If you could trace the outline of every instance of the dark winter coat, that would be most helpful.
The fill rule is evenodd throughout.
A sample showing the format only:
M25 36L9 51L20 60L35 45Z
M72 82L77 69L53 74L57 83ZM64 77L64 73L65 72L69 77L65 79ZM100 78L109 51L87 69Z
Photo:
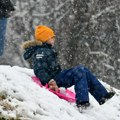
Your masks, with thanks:
M60 66L57 61L57 54L55 50L51 45L46 43L42 44L41 42L31 41L24 43L25 54L24 52L24 59L26 60L31 58L32 60L34 72L37 77L40 78L41 81L43 85L44 85L50 81L50 79L54 79L54 78L61 70Z
M13 5L10 0L0 0L0 18L7 17L9 17L9 14L10 12L15 10Z

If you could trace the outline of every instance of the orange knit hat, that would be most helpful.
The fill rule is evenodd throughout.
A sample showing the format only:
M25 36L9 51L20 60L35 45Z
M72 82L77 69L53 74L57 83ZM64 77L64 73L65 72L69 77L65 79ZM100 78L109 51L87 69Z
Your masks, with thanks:
M51 38L55 36L54 31L50 28L46 26L37 26L35 32L35 39L38 41L44 42L43 43L47 41Z

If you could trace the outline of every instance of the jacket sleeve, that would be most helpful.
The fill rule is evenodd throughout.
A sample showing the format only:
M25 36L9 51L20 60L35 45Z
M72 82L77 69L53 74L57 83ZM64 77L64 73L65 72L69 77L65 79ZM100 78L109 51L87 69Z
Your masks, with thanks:
M36 55L35 58L36 56L36 60L34 70L36 75L41 81L43 85L44 85L49 82L49 81L51 78L51 76L48 71L49 67L47 61L47 57L48 57L45 52L46 51L42 49L40 50L39 51Z

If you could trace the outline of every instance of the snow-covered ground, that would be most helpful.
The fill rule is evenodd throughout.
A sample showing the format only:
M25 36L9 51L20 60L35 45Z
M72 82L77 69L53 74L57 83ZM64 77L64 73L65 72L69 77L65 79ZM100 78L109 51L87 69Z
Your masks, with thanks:
M39 87L36 83L33 82L31 78L34 74L32 70L15 66L11 67L12 66L6 66L0 65L0 118L2 114L6 118L14 117L12 118L18 118L22 120L73 120L120 120L120 91L115 89L114 90L116 91L116 95L111 99L101 106L96 102L94 98L90 95L90 99L91 107L90 107L82 113L79 113L74 103L69 103L63 100L58 98L57 96L50 92L44 89ZM110 86L104 83L104 84L108 89L109 87Z

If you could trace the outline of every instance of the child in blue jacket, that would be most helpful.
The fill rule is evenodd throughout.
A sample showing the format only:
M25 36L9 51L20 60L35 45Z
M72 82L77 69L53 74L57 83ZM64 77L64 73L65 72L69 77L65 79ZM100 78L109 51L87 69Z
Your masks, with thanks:
M105 103L107 99L110 99L116 93L112 92L107 92L107 91L104 86L100 83L98 79L92 74L90 70L82 65L76 66L72 68L68 69L62 70L58 62L57 58L57 54L54 48L55 36L54 31L50 28L46 26L37 26L35 32L35 40L33 41L28 41L24 43L23 48L25 49L24 58L26 60L31 58L33 62L33 67L35 75L40 79L42 84L44 85L47 83L48 83L50 88L54 90L56 90L60 87L70 88L73 84L74 85L76 96L76 104L78 108L83 106L85 107L89 106L89 95L88 93L90 92L92 96L96 99L99 104L101 105Z

